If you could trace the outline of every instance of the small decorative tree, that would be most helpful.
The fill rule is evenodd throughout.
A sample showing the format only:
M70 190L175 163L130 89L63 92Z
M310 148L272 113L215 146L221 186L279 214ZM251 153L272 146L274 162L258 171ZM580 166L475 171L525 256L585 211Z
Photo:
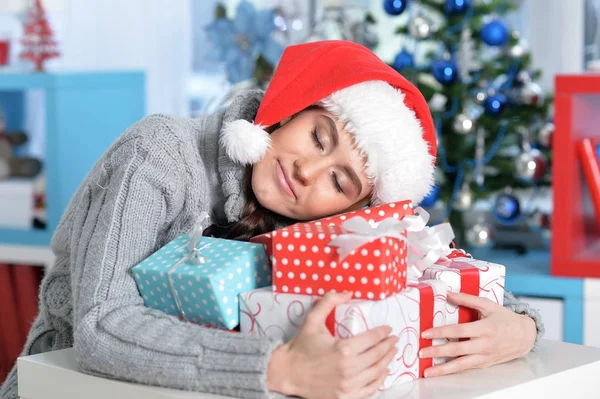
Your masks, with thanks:
M27 19L24 25L24 36L22 40L23 50L20 55L20 58L34 62L36 72L44 72L44 64L46 60L60 56L60 54L57 49L58 45L48 20L43 6L41 0L35 0L35 2L28 12Z

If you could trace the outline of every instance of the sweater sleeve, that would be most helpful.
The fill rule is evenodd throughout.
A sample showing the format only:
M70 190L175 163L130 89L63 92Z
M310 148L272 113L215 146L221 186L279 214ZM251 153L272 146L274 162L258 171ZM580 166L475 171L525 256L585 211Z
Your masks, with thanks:
M534 351L538 349L539 341L543 336L545 332L545 328L540 314L537 310L533 308L528 304L524 302L520 301L511 293L505 291L504 298L504 307L509 309L518 314L526 315L534 320L536 327L537 334L534 346L532 349Z
M246 398L267 398L266 371L271 352L279 343L264 337L250 337L182 322L178 318L145 307L129 270L153 252L159 244L157 238L170 222L169 201L164 197L170 186L177 186L183 168L167 151L158 149L159 145L142 145L149 140L139 137L126 141L112 154L112 158L88 176L86 190L77 194L81 199L72 228L70 259L72 274L74 317L74 346L79 366L88 373L151 385L207 392Z

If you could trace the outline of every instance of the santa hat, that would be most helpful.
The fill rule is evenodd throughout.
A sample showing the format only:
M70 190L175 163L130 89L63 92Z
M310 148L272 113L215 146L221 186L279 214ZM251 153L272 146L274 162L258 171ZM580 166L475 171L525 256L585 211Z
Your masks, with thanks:
M291 46L286 49L263 98L253 124L242 119L226 124L221 140L229 156L241 164L253 164L261 160L270 146L270 140L266 129L314 104L321 105L337 117L354 136L357 147L367 157L366 172L374 186L372 205L409 199L416 203L420 202L432 187L436 149L436 137L433 121L425 99L417 88L368 49L356 43L344 41L321 41Z

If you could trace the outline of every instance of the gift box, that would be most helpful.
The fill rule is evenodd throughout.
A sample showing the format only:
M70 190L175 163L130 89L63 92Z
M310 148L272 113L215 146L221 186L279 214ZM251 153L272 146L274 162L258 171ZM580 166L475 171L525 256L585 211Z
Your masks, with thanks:
M362 209L324 218L311 222L312 223L318 225L340 225L349 219L355 217L362 217L372 224L381 222L386 219L391 218L398 220L402 219L408 215L414 215L414 209L411 200L406 200L393 203L385 204Z
M310 223L300 223L252 239L253 242L265 244L273 271L273 288L275 292L315 295L322 295L330 291L338 292L352 291L356 299L382 299L401 291L406 285L406 243L400 237L401 231L395 236L382 233L381 237L365 235L362 241L360 233L350 231L341 226ZM336 242L347 237L358 239L353 249L345 252L338 247ZM350 220L368 231L375 227L363 219Z
M432 365L432 359L419 359L418 352L421 348L441 344L443 340L429 340L421 338L421 331L446 324L446 284L439 281L424 281L410 285L402 292L382 300L352 300L345 304L337 306L327 319L326 324L333 336L345 339L379 326L388 325L393 328L392 333L400 338L397 344L398 354L389 366L390 373L380 390L384 390L395 384L416 379L423 376L424 370ZM240 329L242 333L257 336L268 336L286 341L293 337L304 321L308 313L319 297L306 295L275 293L268 287L240 294ZM435 364L443 360L436 359Z
M424 269L422 279L432 279L442 281L446 283L448 291L465 293L489 299L498 304L503 306L505 275L505 266L474 259L457 250L453 250L449 256L440 259L433 265ZM447 324L467 323L480 319L477 311L462 306L458 307L448 302L447 307Z
M401 220L407 215L414 215L414 210L411 201L407 200L398 202L371 207L324 218L310 222L306 224L339 226L351 218L356 217L361 217L372 224L380 222L388 218L393 218L397 220ZM272 239L273 232L269 232L251 239L252 242L258 242L266 246L267 253L272 254Z
M239 323L238 294L257 288L271 285L271 271L263 246L259 244L205 237L192 237L185 234L177 237L145 260L131 269L134 278L146 306L180 317L187 321L229 329L235 328Z

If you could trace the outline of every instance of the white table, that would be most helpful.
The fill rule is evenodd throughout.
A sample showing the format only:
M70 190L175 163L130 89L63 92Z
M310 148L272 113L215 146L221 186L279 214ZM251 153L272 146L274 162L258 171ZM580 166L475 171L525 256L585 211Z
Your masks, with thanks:
M381 398L390 399L404 398L411 399L428 399L432 398L455 399L480 398L490 399L501 398L520 399L554 397L585 398L598 397L600 390L600 348L587 347L551 341L542 341L540 351L519 360L481 370L474 370L455 375L416 381L397 386L385 393ZM87 399L123 398L134 399L195 399L224 398L226 397L167 389L117 381L91 376L78 371L72 348L18 359L19 379L19 391L21 399L79 399L83 397Z

